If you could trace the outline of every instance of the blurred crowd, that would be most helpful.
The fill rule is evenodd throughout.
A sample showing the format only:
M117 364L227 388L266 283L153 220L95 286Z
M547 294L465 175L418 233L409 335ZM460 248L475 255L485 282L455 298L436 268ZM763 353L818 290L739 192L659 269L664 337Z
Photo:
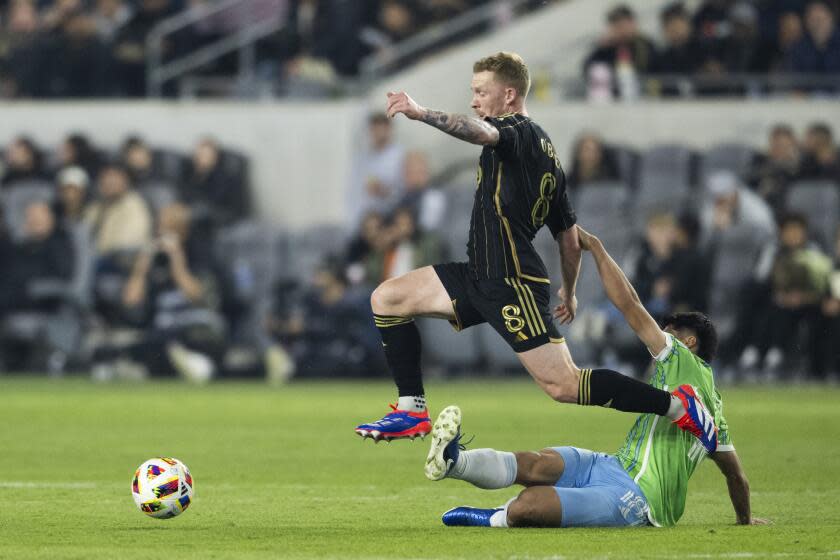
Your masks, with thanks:
M741 168L696 170L700 189L684 204L666 208L659 206L641 217L643 237L621 254L621 259L644 304L657 318L679 310L700 310L710 314L725 332L718 363L729 377L759 376L774 378L812 375L819 378L840 373L840 256L840 151L829 126L821 122L812 124L798 138L791 126L779 124L771 128L764 151L746 151ZM635 182L623 147L608 145L595 134L583 134L575 144L569 176L570 189L576 199L591 189L608 188L619 183L628 185L631 197L639 197L647 185ZM602 316L608 324L598 331L608 352L615 352L640 372L650 360L631 339L614 334L621 324L613 309L607 309ZM738 147L725 146L730 153Z
M660 12L661 43L654 42L639 29L636 13L626 5L615 6L607 15L607 30L583 64L590 99L601 100L617 97L632 99L644 94L670 96L681 95L764 94L771 90L764 82L731 78L741 76L799 76L805 80L789 88L802 92L837 93L838 81L830 79L840 77L840 31L837 19L838 3L833 0L704 0L694 9L689 9L689 3L680 1L667 4Z
M159 23L187 9L212 5L208 0L3 0L0 4L0 98L135 97L145 95L149 35ZM256 67L261 76L274 80L281 91L311 95L330 91L339 78L357 75L361 59L371 54L387 58L395 44L427 28L489 1L481 0L244 0L167 36L162 45L162 61L171 61L255 23L274 19L283 28L256 43ZM219 59L201 70L208 75L236 73L238 58L233 55Z

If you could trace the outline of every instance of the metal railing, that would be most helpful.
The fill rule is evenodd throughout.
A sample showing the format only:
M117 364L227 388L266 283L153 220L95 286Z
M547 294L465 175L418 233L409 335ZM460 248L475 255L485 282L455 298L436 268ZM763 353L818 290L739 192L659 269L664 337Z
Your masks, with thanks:
M379 53L375 53L364 58L360 65L360 79L363 83L368 84L401 67L409 60L428 53L442 46L449 45L451 40L461 34L480 29L487 25L496 26L511 19L520 12L529 4L529 0L495 0L488 3L469 10L446 22L434 25L396 44L391 48Z
M762 98L803 94L832 97L840 97L840 75L781 73L758 74L746 73L734 73L715 76L694 74L666 74L660 75L644 74L639 76L639 97L644 98L652 98L663 97L689 99L699 97L739 97ZM556 77L556 84L567 98L582 98L587 96L587 85L584 78L578 76L569 78Z
M146 80L147 97L161 97L166 82L184 75L235 51L239 53L238 68L239 72L238 79L241 82L253 81L255 62L255 43L260 40L282 29L286 24L279 11L275 17L253 21L215 40L173 60L164 61L164 49L168 39L187 28L220 16L225 12L243 8L247 10L254 7L252 0L221 0L211 4L199 4L162 21L153 28L146 40L147 59L146 64Z

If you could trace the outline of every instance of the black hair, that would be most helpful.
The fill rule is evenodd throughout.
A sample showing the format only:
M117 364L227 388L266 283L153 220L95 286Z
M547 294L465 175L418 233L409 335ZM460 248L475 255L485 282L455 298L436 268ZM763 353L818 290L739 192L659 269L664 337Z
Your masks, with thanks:
M789 211L780 216L778 222L778 226L780 230L787 226L792 224L799 225L807 231L809 230L809 225L807 217L801 213L793 211Z
M717 331L713 323L704 313L696 312L678 312L667 315L662 321L663 328L671 327L678 330L685 329L692 331L696 337L698 342L695 354L709 364L715 357L718 345L718 336Z
M619 4L612 8L607 15L607 22L612 23L625 19L636 20L636 14L630 6L626 4Z
M677 221L678 223L678 227L686 233L690 240L692 246L696 245L700 237L702 227L699 219L695 213L690 211L684 211L679 216Z
M831 127L825 122L813 122L808 128L808 133L815 133L824 136L830 140L833 139L833 135Z
M660 20L662 24L665 24L676 18L690 19L689 13L682 1L676 1L668 4L660 11Z

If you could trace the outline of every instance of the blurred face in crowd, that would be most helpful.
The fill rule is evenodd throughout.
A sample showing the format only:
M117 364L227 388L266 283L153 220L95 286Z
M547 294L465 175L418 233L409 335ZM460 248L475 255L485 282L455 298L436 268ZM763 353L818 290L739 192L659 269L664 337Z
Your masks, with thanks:
M387 1L381 6L380 17L380 21L384 29L393 36L398 37L404 37L411 33L413 29L413 17L407 6L399 2L391 1Z
M646 239L653 253L660 258L664 258L670 255L675 240L676 228L676 224L674 218L669 215L657 215L648 220L646 228Z
M600 140L594 136L585 136L579 140L576 157L579 167L584 174L589 174L595 171L601 165L603 157L603 150Z
M781 163L795 163L799 157L799 152L795 137L789 130L777 130L772 133L770 138L769 155L773 161Z
M158 215L158 235L161 237L173 236L183 241L188 235L190 223L190 212L187 206L179 203L175 203L161 208Z
M327 270L319 270L315 272L313 279L313 287L319 292L321 301L326 304L334 304L341 300L345 292L345 288L343 282L338 278L334 272Z
M8 167L19 170L28 170L33 168L35 164L35 155L30 146L24 141L20 139L16 139L6 148L5 160Z
M390 121L381 119L377 119L369 123L369 134L372 148L376 150L380 150L386 147L391 143L392 137L392 127Z
M55 226L55 220L52 212L49 206L45 203L40 202L31 204L26 208L24 230L26 238L39 241L47 238L53 233Z
M99 192L102 198L107 201L114 201L118 199L130 189L129 178L123 170L118 168L111 167L105 169L100 173L98 184Z
M781 15L778 24L778 41L781 48L786 50L801 39L803 30L802 27L802 21L799 15L795 12L788 12Z
M59 197L66 212L71 215L77 215L81 210L84 205L85 199L85 189L81 186L70 183L66 183L59 186Z
M664 22L663 29L663 33L667 44L672 47L681 47L688 43L692 34L692 28L691 23L688 17L684 15L673 15Z
M800 223L796 221L789 221L782 225L780 232L780 239L782 246L786 249L796 249L804 247L808 240L808 236L807 229Z
M427 158L422 152L412 152L406 155L404 166L404 179L406 187L409 191L416 191L421 190L427 187L430 181L430 175Z
M395 242L409 240L413 237L416 230L415 222L412 212L406 209L402 209L397 211L394 216L391 228Z
M805 15L805 24L809 33L818 46L823 46L828 41L834 30L835 24L833 15L828 6L820 2L816 2L808 5Z
M213 170L217 165L219 158L219 150L217 145L213 140L205 139L197 145L193 154L193 164L196 170L202 173L207 173Z
M125 154L125 164L135 171L145 171L151 168L153 157L151 151L147 145L140 143L135 143L128 147Z
M610 23L610 34L614 41L618 43L625 43L634 40L638 34L638 26L634 17L624 16L613 19L615 20Z
M99 14L107 18L111 18L117 15L122 5L122 0L98 0L96 4L96 9Z
M8 24L9 31L16 33L31 33L37 31L39 22L37 9L33 1L27 0L15 0L11 5L9 9Z

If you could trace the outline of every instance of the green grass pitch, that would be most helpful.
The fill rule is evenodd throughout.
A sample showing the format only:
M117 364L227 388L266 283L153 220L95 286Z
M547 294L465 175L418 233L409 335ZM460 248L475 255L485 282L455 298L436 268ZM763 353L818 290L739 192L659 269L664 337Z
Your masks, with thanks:
M519 558L785 558L840 557L840 389L827 387L729 388L722 391L734 439L752 484L754 514L774 520L769 527L736 527L723 480L711 462L704 463L692 481L686 514L677 529L509 530L445 528L439 514L455 505L493 506L502 503L518 490L481 491L459 481L428 482L421 473L428 443L404 441L375 445L354 435L352 428L383 413L394 391L389 383L300 383L272 390L263 385L223 383L201 388L175 383L94 385L86 381L3 378L0 389L0 558ZM530 381L477 380L430 384L428 391L435 412L451 402L463 407L465 432L477 434L473 446L517 450L567 444L614 452L634 418L609 410L553 404ZM183 459L195 476L196 497L189 511L177 518L163 521L148 518L135 509L130 493L130 478L140 462L161 454Z

